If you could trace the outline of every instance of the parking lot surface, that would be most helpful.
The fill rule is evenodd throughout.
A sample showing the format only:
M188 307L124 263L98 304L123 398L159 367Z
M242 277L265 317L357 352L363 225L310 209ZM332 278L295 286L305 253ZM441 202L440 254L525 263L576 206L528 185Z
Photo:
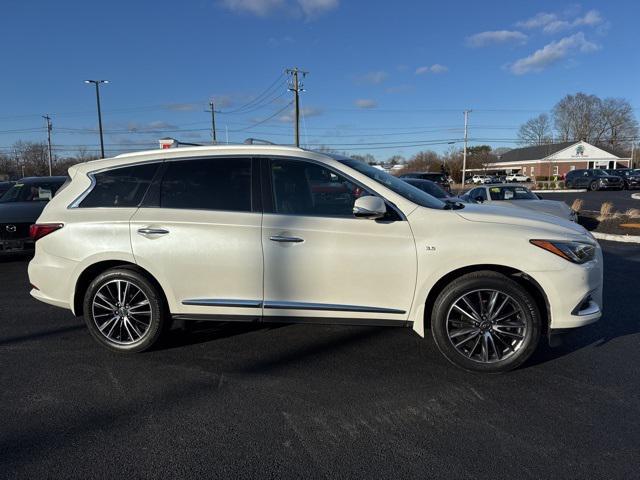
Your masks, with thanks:
M640 190L627 190L617 191L613 190L609 191L565 193L539 193L542 198L550 200L565 201L570 207L574 200L578 198L583 199L583 209L588 210L599 211L602 204L608 201L613 203L616 210L623 212L631 208L640 208L640 200L634 199L630 196L634 193L639 193Z
M0 478L121 477L301 478L636 478L640 469L640 314L637 291L640 247L605 244L605 316L600 322L573 333L561 348L542 347L524 367L508 374L493 376L466 373L448 364L436 351L431 338L421 339L409 329L305 326L271 326L201 323L189 332L177 329L163 347L142 355L118 356L96 345L81 322L66 311L41 304L29 297L25 261L3 260L0 269Z

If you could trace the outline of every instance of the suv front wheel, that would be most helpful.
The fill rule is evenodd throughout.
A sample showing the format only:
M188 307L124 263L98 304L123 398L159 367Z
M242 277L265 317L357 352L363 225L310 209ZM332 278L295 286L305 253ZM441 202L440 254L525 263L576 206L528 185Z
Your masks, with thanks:
M158 340L168 316L161 294L156 287L143 276L135 271L124 268L118 268L104 271L92 281L84 296L84 317L91 335L109 349L120 352L140 352L148 349Z
M490 271L481 271L465 275L455 280L443 289L435 301L431 319L432 333L436 344L445 357L452 363L467 370L491 373L505 372L515 368L528 359L536 348L539 340L541 329L541 317L535 301L523 287L503 274Z

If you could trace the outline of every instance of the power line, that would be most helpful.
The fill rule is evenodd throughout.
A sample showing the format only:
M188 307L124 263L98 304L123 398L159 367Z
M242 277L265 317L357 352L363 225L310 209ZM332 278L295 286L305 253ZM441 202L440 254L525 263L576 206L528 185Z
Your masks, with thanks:
M284 73L280 73L276 79L262 92L257 96L245 104L232 110L226 111L220 113L229 114L236 114L241 112L244 110L253 106L257 103L263 100L263 99L271 94L271 90L278 86L278 83L281 82Z

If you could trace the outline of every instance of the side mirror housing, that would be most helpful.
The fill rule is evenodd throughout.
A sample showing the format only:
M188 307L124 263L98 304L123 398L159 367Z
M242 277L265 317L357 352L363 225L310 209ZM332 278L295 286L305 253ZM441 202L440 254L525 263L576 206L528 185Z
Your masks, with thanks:
M378 196L361 196L354 201L353 212L354 216L358 218L375 219L382 218L386 213L386 206L384 200Z

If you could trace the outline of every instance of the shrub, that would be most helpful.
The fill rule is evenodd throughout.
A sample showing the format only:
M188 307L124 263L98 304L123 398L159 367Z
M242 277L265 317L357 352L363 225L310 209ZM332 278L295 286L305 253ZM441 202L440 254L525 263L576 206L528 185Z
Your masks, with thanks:
M636 208L630 208L623 214L626 216L630 218L640 218L640 209Z
M612 214L613 212L614 206L612 202L604 202L601 206L600 211L600 215L597 217L598 221L603 221L612 218Z
M576 212L580 212L582 209L584 201L581 199L578 198L574 200L572 204L571 209Z

